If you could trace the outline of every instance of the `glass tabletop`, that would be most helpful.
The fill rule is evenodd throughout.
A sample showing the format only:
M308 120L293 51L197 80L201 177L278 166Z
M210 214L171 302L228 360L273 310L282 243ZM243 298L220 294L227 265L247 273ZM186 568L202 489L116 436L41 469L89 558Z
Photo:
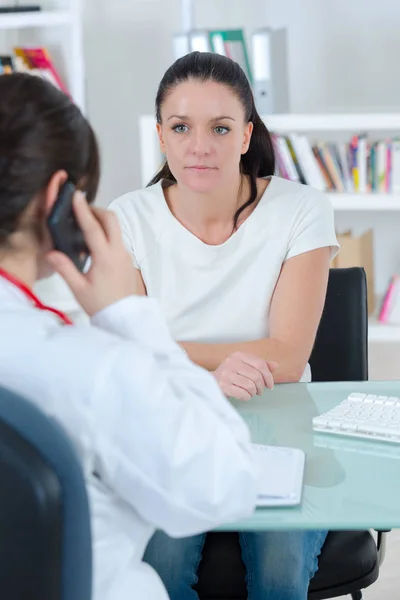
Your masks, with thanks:
M400 397L400 381L371 382L337 383L282 384L247 403L232 401L250 428L253 442L259 443L300 448L306 453L306 466L302 502L300 506L287 508L260 508L249 518L234 524L222 525L219 530L237 530L308 529L387 529L400 527L400 444L363 440L331 434L313 433L312 420L314 416L325 412L341 402L352 392L364 392L372 394Z

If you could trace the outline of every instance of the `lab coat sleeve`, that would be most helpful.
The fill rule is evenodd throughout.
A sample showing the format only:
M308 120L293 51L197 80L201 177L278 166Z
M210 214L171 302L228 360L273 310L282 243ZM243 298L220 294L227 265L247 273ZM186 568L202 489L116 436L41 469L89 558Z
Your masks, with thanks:
M185 353L171 338L156 303L148 299L131 297L113 305L93 318L93 324L126 338L115 346L112 354L102 366L94 397L97 435L96 449L99 460L99 472L103 480L138 511L143 518L172 536L186 536L210 529L225 521L232 521L250 514L254 509L257 491L258 469L246 425L223 395L212 375L190 362Z

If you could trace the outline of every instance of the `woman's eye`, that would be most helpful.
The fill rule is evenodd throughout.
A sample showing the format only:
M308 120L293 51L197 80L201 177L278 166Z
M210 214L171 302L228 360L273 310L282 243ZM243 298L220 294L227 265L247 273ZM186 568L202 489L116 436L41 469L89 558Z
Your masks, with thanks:
M179 125L175 125L177 126L173 127L173 130L178 133L185 133L188 129L189 128L185 125L181 124Z
M218 126L214 128L214 132L218 134L219 135L224 135L228 133L229 131L228 127Z

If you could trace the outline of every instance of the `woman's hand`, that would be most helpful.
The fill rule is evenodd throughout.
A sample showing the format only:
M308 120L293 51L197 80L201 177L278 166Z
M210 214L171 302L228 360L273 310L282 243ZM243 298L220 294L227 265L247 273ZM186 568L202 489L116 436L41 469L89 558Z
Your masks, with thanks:
M136 293L138 288L138 273L133 267L131 258L124 246L117 217L111 212L94 207L90 207L81 193L77 192L74 198L74 211L79 225L82 231L91 256L91 264L89 270L84 274L80 272L66 255L57 251L51 251L46 257L56 272L60 274L69 286L81 306L89 316L122 299Z
M243 352L236 352L226 358L213 373L223 393L227 396L246 401L251 399L254 395L261 395L265 388L273 389L274 383L272 372L279 366L276 362L267 362L256 356Z

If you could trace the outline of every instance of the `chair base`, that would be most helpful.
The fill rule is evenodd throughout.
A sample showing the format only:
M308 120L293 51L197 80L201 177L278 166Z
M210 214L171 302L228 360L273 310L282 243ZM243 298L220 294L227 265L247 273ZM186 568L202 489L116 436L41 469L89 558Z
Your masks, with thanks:
M362 600L362 590L369 586L378 578L379 570L378 550L374 539L368 531L335 531L329 533L321 555L319 569L310 584L308 600L326 600L343 596L351 596L353 600ZM238 535L230 532L218 533L208 533L199 570L199 580L195 588L201 600L247 600L247 591L245 583L245 569L241 556ZM214 565L220 565L217 570Z

